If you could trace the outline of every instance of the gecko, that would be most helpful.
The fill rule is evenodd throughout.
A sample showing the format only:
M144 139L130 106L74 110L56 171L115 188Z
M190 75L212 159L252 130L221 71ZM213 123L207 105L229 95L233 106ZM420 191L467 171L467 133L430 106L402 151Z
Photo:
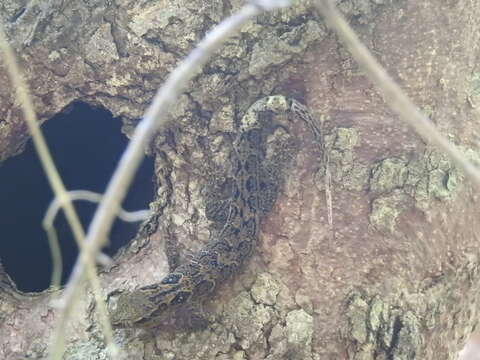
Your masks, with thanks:
M308 108L296 100L280 95L275 95L263 98L254 103L241 119L238 133L235 139L230 157L232 172L233 184L230 195L227 220L219 233L211 238L206 245L187 262L177 267L157 283L140 287L132 291L125 291L120 294L110 311L110 316L113 326L122 328L129 327L154 327L165 313L172 309L202 301L208 295L214 292L216 288L237 273L252 253L258 240L260 221L266 209L262 210L261 197L264 187L261 178L266 155L266 136L264 131L265 123L278 114L282 114L305 121L315 136L320 138L321 132Z

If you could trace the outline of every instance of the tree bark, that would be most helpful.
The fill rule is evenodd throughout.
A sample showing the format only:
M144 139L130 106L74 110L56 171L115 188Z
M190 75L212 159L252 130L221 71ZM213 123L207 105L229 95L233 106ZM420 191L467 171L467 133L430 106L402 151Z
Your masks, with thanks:
M132 359L454 359L476 325L479 288L476 209L478 194L441 152L428 146L394 116L348 54L309 6L302 2L289 9L260 16L229 41L195 79L174 109L170 129L156 137L148 151L155 156L158 191L152 204L155 214L126 248L119 253L112 268L101 270L105 293L156 283L169 271L165 251L178 252L181 263L208 241L212 229L204 208L215 185L223 178L229 139L242 115L254 101L271 94L283 94L305 102L322 123L324 155L305 127L293 130L302 141L284 179L280 196L262 224L259 246L252 260L208 302L209 328L199 331L116 329L116 340ZM75 100L106 108L124 120L124 131L129 134L165 77L211 27L240 7L242 1L114 1L65 2L52 0L43 4L12 0L0 4L0 16L23 67L39 117L42 123ZM479 57L480 3L469 1L348 1L338 5L362 40L448 139L460 146L471 159L478 159L477 133L480 79ZM56 293L20 294L2 270L0 274L0 358L43 358L58 312L49 303ZM87 290L70 328L66 359L100 358L106 354L91 295ZM18 154L29 137L4 68L0 70L0 104L0 160ZM326 191L332 195L332 202L326 201Z

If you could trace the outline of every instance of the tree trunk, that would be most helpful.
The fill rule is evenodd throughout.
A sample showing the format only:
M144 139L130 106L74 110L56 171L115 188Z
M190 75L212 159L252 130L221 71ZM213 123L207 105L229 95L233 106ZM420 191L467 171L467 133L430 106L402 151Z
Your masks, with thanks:
M152 204L155 214L129 245L119 253L112 268L102 270L101 276L106 294L159 282L168 272L166 253L178 253L181 264L207 242L213 227L205 208L224 177L230 141L240 119L252 103L270 94L282 94L305 103L321 122L323 142L321 148L303 124L289 130L298 138L291 162L281 180L280 194L262 223L258 248L250 261L206 303L209 323L205 330L189 331L165 327L147 331L135 328L116 329L116 341L134 359L454 359L476 325L478 304L477 196L471 186L440 151L430 147L395 117L352 59L312 9L303 2L287 10L262 15L233 37L195 78L174 109L170 129L156 137L148 151L155 155L157 192ZM0 15L9 38L20 59L41 122L77 100L104 107L124 120L124 131L129 135L155 92L172 69L214 25L240 7L243 1L114 1L65 2L53 0L43 4L6 0L0 6ZM472 1L369 1L351 0L338 5L362 40L443 133L472 159L477 159L477 130L480 80L478 63L480 3ZM46 357L46 349L58 312L48 304L54 294L49 291L34 295L18 293L2 270L0 293L0 358L9 359ZM70 329L66 359L103 358L105 351L90 292L86 292ZM11 85L0 87L1 126L0 153L2 160L19 153L28 135ZM0 69L0 84L9 84L5 69Z

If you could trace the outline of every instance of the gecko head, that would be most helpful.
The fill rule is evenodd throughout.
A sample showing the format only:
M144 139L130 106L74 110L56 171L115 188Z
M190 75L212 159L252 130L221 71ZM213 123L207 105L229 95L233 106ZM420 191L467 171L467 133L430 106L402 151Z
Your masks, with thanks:
M185 275L177 273L172 273L167 276L159 283L144 286L132 291L125 291L118 294L111 294L108 299L110 318L113 326L121 328L130 327L151 327L158 323L161 317L166 313L168 309L183 304L188 301L192 293L189 288L188 283L185 285Z
M131 292L123 292L118 297L114 296L109 299L109 314L113 326L118 327L130 327L150 317L150 315L158 309L158 305L154 304L146 295L138 291Z

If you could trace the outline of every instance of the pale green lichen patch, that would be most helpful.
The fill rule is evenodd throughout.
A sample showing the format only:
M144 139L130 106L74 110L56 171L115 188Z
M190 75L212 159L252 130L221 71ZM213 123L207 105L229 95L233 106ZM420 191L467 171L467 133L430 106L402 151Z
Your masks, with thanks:
M215 112L210 121L210 130L213 132L217 131L230 132L234 131L234 123L233 121L235 117L234 114L234 109L233 105L229 104L222 107L219 111Z
M359 145L359 135L355 128L338 128L331 134L325 135L324 140L332 182L336 186L341 186L346 189L354 191L369 189L374 197L372 201L369 221L375 228L383 232L390 233L394 232L398 217L407 207L412 199L415 206L424 211L429 209L434 200L446 201L453 199L462 181L463 177L450 162L447 156L438 151L427 148L421 156L411 159L404 157L395 157L383 159L370 168L359 161L355 155L355 147ZM320 178L316 184L323 184L326 170L324 165L316 176ZM477 159L479 158L473 151L466 151L466 157Z
M268 338L268 342L270 346L270 354L268 358L269 360L284 359L288 349L286 330L285 327L277 323L272 329L269 337Z
M216 359L214 360L246 360L248 359L246 353L243 351L235 351L234 353L230 354L220 354L214 358Z
M231 329L240 340L240 345L242 349L247 350L254 346L263 346L263 327L270 322L274 316L274 310L271 308L260 304L256 305L248 292L242 292L229 304L224 312L226 326Z
M70 360L81 360L85 359L102 360L106 360L111 359L107 352L103 343L93 338L87 340L79 341L70 345L67 349L65 353L64 358ZM141 342L136 341L129 344L130 349L136 348L138 350L144 346Z
M462 182L462 177L444 154L435 150L427 149L422 156L409 160L402 158L388 158L381 161L373 167L369 185L371 191L375 197L372 202L372 208L369 218L371 224L378 230L391 233L395 231L397 219L401 212L407 208L410 198L418 209L425 211L429 209L435 200L445 201L453 199L459 186Z
M372 171L372 177L370 181L371 185L370 190L375 193L386 193L398 188L402 188L407 180L408 172L406 160L397 158L388 158L375 165Z
M232 333L228 331L223 327L216 325L202 331L180 333L172 338L171 333L159 333L156 339L156 345L161 351L162 359L166 358L173 359L200 359L204 360L211 359L215 359L218 354L225 354L231 351L232 345L236 343L236 340Z
M193 6L176 2L168 3L163 1L159 2L155 2L149 6L140 5L131 11L134 15L128 26L136 36L155 41L160 39L162 47L179 52L184 52L190 49L192 45L200 39L200 34L209 19L216 21L220 20L223 4L220 0L213 0L208 2L207 9L200 9ZM206 11L209 15L208 17L199 15L200 10Z
M397 316L393 324L393 331L395 336L392 340L396 343L390 343L391 346L395 345L392 352L395 359L412 359L416 357L417 350L421 344L420 326L419 321L415 314L411 311L407 311L400 316Z
M292 359L304 359L311 356L311 346L313 331L313 317L301 309L289 312L286 317L286 332L288 344L288 351Z
M347 303L346 315L347 319L347 326L341 331L346 338L350 339L355 350L353 360L364 360L376 358L381 359L387 358L392 359L414 359L421 344L421 340L418 317L412 311L408 310L404 311L398 308L392 309L392 304L385 302L382 298L377 295L371 298L354 291L349 297Z
M452 198L458 186L458 173L451 164L446 155L435 150L427 150L422 158L416 160L411 162L408 167L408 176L406 184L407 190L414 197L417 207L423 210L428 209L432 200L448 200Z
M373 200L372 207L369 217L370 223L379 231L387 233L393 233L395 230L396 222L399 215L406 207L406 195L400 190L394 190L391 194L379 197Z
M369 168L356 159L355 154L355 148L359 143L359 138L358 131L353 128L337 128L332 135L325 135L325 148L328 153L328 159L332 182L348 190L355 191L361 191L367 186ZM320 170L322 177L325 173L325 167Z
M467 100L472 108L477 109L480 105L480 72L474 72L470 78L469 85L468 93L467 96Z
M335 141L333 145L334 149L342 150L343 149L348 150L352 150L357 144L359 139L357 130L353 128L338 128L336 134Z
M368 324L371 330L375 332L379 330L381 325L388 317L388 305L386 305L378 295L372 299L370 306L369 313Z
M476 302L461 293L472 286L471 278L478 275L478 255L469 254L465 265L462 269L438 277L426 279L410 293L410 284L398 278L391 277L386 280L385 286L393 290L384 295L369 295L361 291L353 291L347 296L345 311L346 321L341 330L342 335L348 343L352 356L348 358L354 360L379 359L390 359L401 360L427 358L437 358L438 349L425 349L425 341L446 345L442 350L442 354L450 354L452 359L456 355L477 322ZM455 316L445 316L449 314L455 314Z
M13 315L16 309L14 305L5 298L0 297L0 322L4 323L8 319ZM0 271L3 271L1 263L0 264Z
M325 32L318 22L311 20L300 26L296 27L289 31L285 32L279 36L275 31L264 34L260 41L255 43L252 52L249 68L250 75L257 77L261 76L266 70L270 70L272 66L277 66L285 63L291 60L293 56L304 53L309 43L321 39L325 34ZM298 41L301 37L303 41Z
M278 282L268 272L258 275L250 291L243 291L223 306L221 312L214 316L216 321L211 323L210 327L204 331L183 335L174 339L173 343L166 333L157 339L157 345L163 349L162 355L168 351L176 352L177 358L183 358L183 354L196 354L192 359L233 359L264 358L269 360L294 359L312 359L313 317L303 310L294 310L286 313L277 308L276 298L280 290ZM195 349L191 348L189 344L197 344ZM203 348L199 348L199 344L203 344Z
M98 29L93 35L90 39L86 46L85 51L85 56L88 61L95 64L101 65L118 60L119 58L113 37L111 31L111 25L107 23L98 28Z
M274 305L276 302L277 296L280 290L278 282L268 273L263 273L258 276L256 281L253 285L251 291L252 296L255 302L262 304L269 305Z
M366 342L368 337L367 320L367 316L369 307L367 302L359 296L352 296L350 301L346 315L348 319L350 328L349 331L352 339L354 339L357 343L362 344Z

